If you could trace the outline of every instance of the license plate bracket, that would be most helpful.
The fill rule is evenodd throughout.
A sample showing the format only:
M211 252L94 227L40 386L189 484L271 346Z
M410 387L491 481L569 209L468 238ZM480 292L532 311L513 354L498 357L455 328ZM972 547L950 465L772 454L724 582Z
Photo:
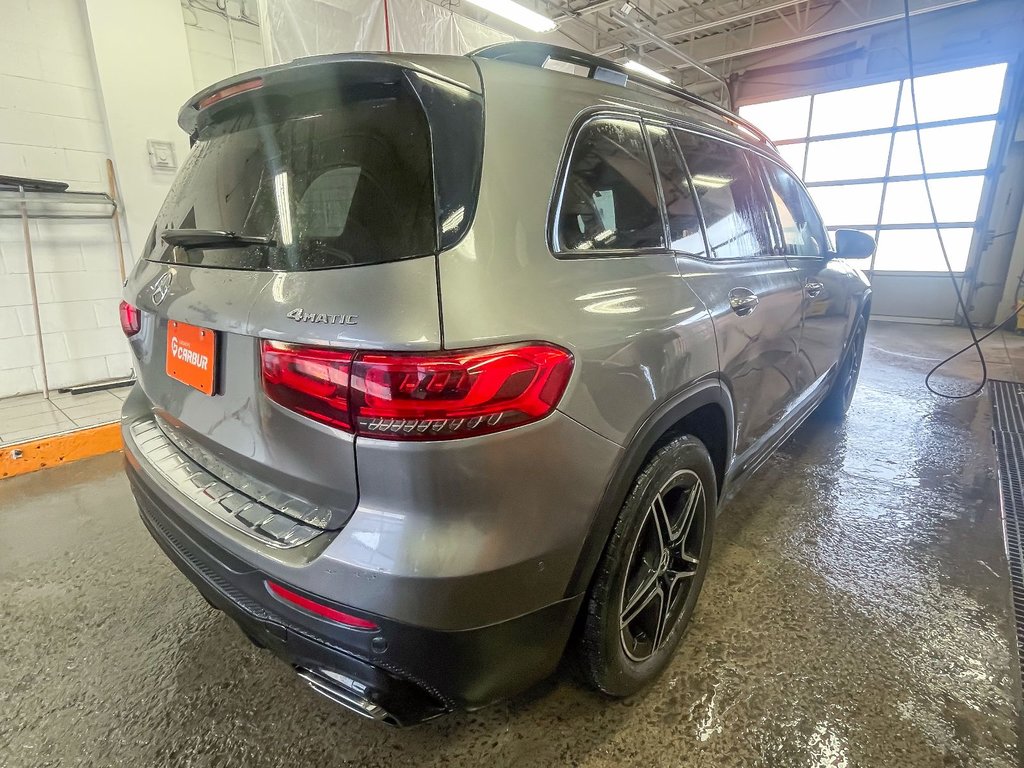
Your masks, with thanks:
M212 330L172 320L168 322L165 372L171 377L208 395L213 395L215 390L217 359L217 333Z

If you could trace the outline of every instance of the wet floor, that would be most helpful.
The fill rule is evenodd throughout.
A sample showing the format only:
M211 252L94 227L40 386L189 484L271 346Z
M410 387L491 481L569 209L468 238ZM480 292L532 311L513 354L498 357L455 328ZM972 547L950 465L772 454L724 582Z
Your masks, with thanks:
M914 343L913 330L874 327L861 386L845 426L806 423L720 516L712 564L692 627L673 664L654 689L627 702L608 702L560 676L527 697L398 732L356 719L301 686L285 665L251 646L229 620L210 609L150 540L139 520L116 455L0 482L0 767L17 766L527 766L1018 766L1020 699L990 435L990 407L983 397L953 403L926 394L920 383L930 348Z

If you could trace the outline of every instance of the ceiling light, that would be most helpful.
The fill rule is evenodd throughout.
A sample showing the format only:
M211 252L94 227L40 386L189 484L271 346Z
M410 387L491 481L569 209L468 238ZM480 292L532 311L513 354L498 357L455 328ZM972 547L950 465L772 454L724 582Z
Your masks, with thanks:
M488 12L496 14L530 30L540 33L553 31L558 26L554 21L512 0L468 0L473 4Z
M636 73L667 84L671 84L672 80L668 77L645 66L633 60L629 60L625 62L624 67L629 70Z

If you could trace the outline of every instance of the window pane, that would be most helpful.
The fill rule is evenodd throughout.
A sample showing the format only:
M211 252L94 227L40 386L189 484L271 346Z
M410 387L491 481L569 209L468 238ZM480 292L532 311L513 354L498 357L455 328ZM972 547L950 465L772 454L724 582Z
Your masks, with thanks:
M899 86L898 81L819 94L814 97L812 121L810 134L817 136L830 134L891 127L895 119Z
M869 183L816 187L811 188L810 193L826 222L830 226L874 225L877 221L881 204L882 183Z
M972 222L976 220L984 180L983 176L966 177L930 180L929 185L939 222ZM924 180L918 181L893 182L888 185L882 224L928 223L932 221Z
M820 256L826 251L827 241L822 224L803 188L789 173L773 163L765 161L763 163L781 226L787 255L798 256Z
M639 122L607 119L592 122L583 129L574 147L562 199L558 208L557 236L559 249L580 251L637 249L664 246L664 235L652 168Z
M704 217L713 254L719 258L740 258L771 255L771 241L767 215L768 205L762 184L753 176L747 163L744 151L733 145L680 131L676 135L685 157Z
M429 125L419 99L399 87L375 86L353 97L328 89L309 96L268 111L240 98L236 107L204 125L157 218L159 225L146 258L228 269L300 271L380 263L433 252L438 247ZM166 229L179 227L229 231L272 239L272 244L210 249L166 248L159 235Z
M993 65L915 78L919 122L924 123L934 121L993 114L999 111L1006 65L1002 63ZM909 82L904 80L903 93L900 105L900 126L914 123Z
M929 173L952 171L985 169L988 165L995 125L994 120L978 123L930 128L921 131L921 139ZM915 130L906 130L897 133L894 141L891 176L922 174Z
M774 140L801 138L807 135L807 128L811 96L800 97L758 104L747 105L740 108L739 115L751 122Z
M806 152L807 143L798 143L800 144L780 145L778 148L779 153L789 166L799 177L803 172L804 157Z
M806 181L821 181L842 180L880 177L884 175L890 140L890 134L859 137L816 142L811 142L808 149Z
M705 243L701 232L700 219L682 160L674 141L667 128L656 126L649 126L649 133L651 137L656 167L661 183L667 215L671 240L671 246L673 250L697 256L706 256Z
M946 267L942 255L938 235L933 228L904 230L888 230L880 232L874 269L878 271L945 271ZM966 266L973 232L973 228L943 228L943 239L954 271L961 272Z

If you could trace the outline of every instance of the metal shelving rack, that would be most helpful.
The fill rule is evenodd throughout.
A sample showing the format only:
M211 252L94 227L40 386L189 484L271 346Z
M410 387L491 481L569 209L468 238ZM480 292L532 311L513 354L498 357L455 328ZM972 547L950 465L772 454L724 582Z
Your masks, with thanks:
M67 220L72 219L111 219L117 229L117 239L120 246L120 228L117 219L119 206L111 194L100 192L83 192L69 190L67 183L0 175L0 219L20 219L22 224L32 309L35 323L35 337L40 362L43 394L48 399L50 392L44 350L29 221L33 219Z

